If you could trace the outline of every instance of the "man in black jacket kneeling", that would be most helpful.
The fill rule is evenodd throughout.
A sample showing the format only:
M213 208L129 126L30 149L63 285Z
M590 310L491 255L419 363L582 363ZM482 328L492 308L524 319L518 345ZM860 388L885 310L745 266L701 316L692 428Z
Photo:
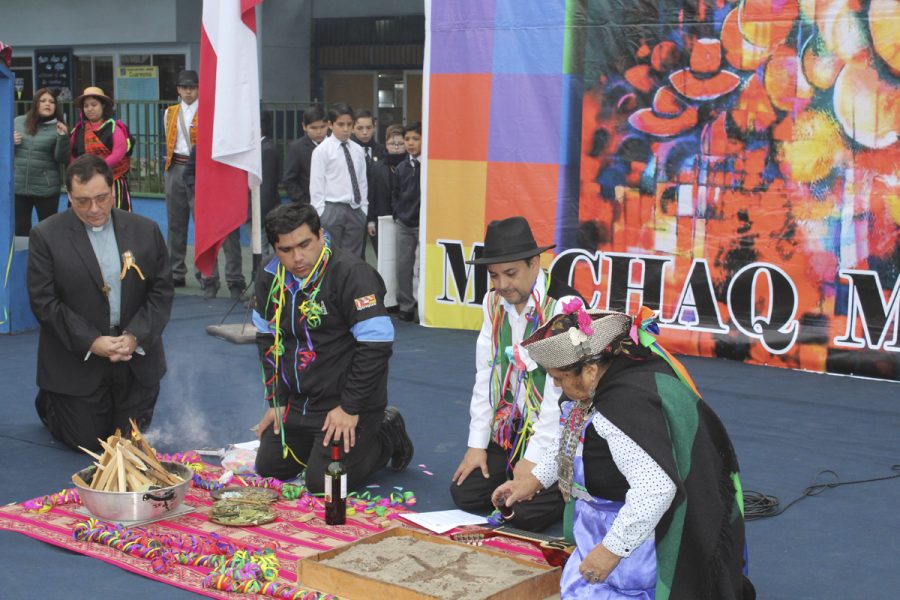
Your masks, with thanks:
M271 211L265 221L266 235L276 254L260 271L255 282L256 306L253 317L257 330L257 344L265 380L267 409L257 428L261 444L255 461L258 475L290 480L307 467L306 483L312 493L323 491L325 469L330 460L330 441L341 440L349 477L348 488L358 487L372 472L390 463L393 470L404 470L412 458L413 447L397 408L387 406L388 365L395 333L384 304L385 285L376 270L356 256L333 247L315 209L309 205L286 204Z

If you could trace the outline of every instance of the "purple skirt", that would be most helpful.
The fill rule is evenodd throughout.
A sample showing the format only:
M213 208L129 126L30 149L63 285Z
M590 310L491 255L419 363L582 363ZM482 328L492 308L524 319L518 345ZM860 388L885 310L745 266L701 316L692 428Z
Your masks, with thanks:
M593 584L589 583L582 577L579 568L583 559L606 535L623 503L594 498L590 501L576 500L574 511L573 532L577 547L564 566L561 583L561 596L562 600L579 599L589 600L620 599L654 600L657 577L655 545L654 537L650 537L627 558L622 559L604 582Z

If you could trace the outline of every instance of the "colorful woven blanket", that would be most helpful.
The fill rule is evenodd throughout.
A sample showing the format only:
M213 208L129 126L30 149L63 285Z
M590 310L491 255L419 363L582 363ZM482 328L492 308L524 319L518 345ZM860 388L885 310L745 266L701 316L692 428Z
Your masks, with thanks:
M219 467L185 460L200 474L187 493L184 503L198 510L167 520L158 521L127 532L117 531L112 525L90 520L80 511L82 507L74 490L0 508L0 529L21 533L35 539L95 558L143 576L213 598L250 597L227 590L243 590L272 597L296 600L325 600L333 597L297 586L296 561L382 531L387 527L407 524L395 518L397 514L409 511L411 494L395 493L382 502L366 493L350 499L346 524L342 526L325 526L322 502L307 495L287 494L274 504L278 519L265 525L245 527L226 527L209 521L206 514L214 501L206 487L222 473ZM247 582L249 561L234 563L232 572L222 569L222 563L234 549L262 552L273 549L278 566L277 577ZM485 543L500 550L542 562L541 554L529 544L510 539L492 539ZM266 484L257 478L247 480L251 484ZM163 561L158 556L167 552Z

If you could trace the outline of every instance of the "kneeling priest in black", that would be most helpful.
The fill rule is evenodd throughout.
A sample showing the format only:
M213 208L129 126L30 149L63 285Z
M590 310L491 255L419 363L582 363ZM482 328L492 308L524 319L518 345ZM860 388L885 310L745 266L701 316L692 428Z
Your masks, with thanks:
M30 234L27 282L32 311L40 324L38 351L36 409L42 421L54 437L74 449L80 446L99 451L98 437L105 439L117 429L130 432L129 419L134 419L142 430L150 425L166 366L162 336L170 315L174 290L166 245L157 225L147 218L114 208L113 175L103 158L84 154L67 167L66 181L71 208L39 223Z

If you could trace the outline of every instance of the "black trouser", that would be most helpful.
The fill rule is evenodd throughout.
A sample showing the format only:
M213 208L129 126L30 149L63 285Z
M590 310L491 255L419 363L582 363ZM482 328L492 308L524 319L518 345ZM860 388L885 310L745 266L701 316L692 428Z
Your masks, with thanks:
M306 486L313 493L321 493L324 488L324 475L326 467L331 461L331 449L323 445L324 435L322 429L327 413L319 412L303 414L302 404L291 405L283 425L285 442L299 460L307 464ZM356 431L355 444L347 455L341 450L343 462L348 473L348 487L354 489L360 486L372 472L386 465L392 453L391 444L380 434L384 411L360 413ZM280 434L276 436L270 426L262 433L256 459L256 471L261 476L287 480L295 477L304 469L290 454L284 459Z
M41 221L57 213L59 202L59 194L49 197L43 197L15 194L15 236L28 236L30 232L32 219L32 213L33 209L37 209L38 221Z
M454 502L460 509L468 511L482 511L492 509L491 496L494 490L512 477L512 473L506 471L508 452L492 441L487 448L487 461L489 477L485 478L479 468L472 471L460 486L451 482L450 491ZM514 517L508 522L511 526L530 531L540 531L559 521L562 517L565 505L556 483L551 487L536 494L532 500L517 503L514 507Z
M101 450L98 438L105 440L119 428L124 435L131 431L129 419L133 418L142 431L150 425L159 391L159 384L149 387L141 385L134 377L127 363L113 363L109 362L101 384L92 394L85 396L75 396L40 390L35 402L38 414L54 437L74 450L81 446L93 450Z

